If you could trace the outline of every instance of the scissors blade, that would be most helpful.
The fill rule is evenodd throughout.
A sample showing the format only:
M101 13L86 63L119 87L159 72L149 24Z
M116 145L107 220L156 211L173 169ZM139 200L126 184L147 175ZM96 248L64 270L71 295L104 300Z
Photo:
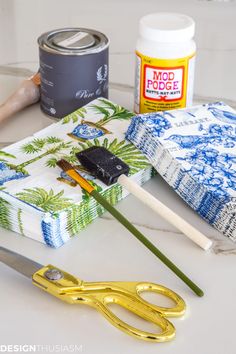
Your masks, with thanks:
M0 247L0 261L23 275L31 279L33 274L40 269L44 266L27 258L19 254L7 249L3 247Z

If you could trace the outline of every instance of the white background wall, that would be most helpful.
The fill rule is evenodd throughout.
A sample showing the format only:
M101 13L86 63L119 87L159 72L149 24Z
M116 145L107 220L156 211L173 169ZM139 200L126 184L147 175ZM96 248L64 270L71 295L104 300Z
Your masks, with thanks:
M236 4L234 0L228 2L222 1L192 0L67 0L0 0L0 66L9 65L13 67L19 66L25 68L36 70L38 66L38 57L37 38L42 32L61 27L72 26L92 28L102 31L110 38L110 77L112 82L133 85L134 79L134 52L139 18L148 13L162 11L180 12L192 16L196 22L196 34L195 38L198 46L195 82L195 95L214 97L236 100L235 84L236 80Z

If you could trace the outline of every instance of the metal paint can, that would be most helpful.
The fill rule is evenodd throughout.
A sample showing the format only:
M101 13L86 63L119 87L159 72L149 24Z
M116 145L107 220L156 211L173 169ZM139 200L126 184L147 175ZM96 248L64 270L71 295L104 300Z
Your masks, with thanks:
M108 98L108 53L109 41L107 37L100 32L94 30L83 28L65 28L51 31L43 34L38 38L40 61L41 91L41 107L42 111L49 115L59 118L63 117L98 97L103 97Z

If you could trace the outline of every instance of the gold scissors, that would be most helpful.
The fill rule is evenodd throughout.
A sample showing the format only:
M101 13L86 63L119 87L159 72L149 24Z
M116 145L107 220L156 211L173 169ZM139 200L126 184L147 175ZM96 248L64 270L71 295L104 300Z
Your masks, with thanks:
M43 266L19 254L6 249L0 246L0 261L24 275L32 280L33 284L56 297L66 302L73 304L79 303L88 305L93 307L101 313L115 326L119 329L137 338L155 342L162 342L172 340L175 336L175 328L171 322L166 317L179 317L184 314L186 306L184 300L177 294L171 290L161 285L147 282L85 282L51 265ZM131 326L120 319L109 309L109 304L115 304L119 305L140 317L158 326L159 330L155 333L147 332ZM170 308L157 306L146 301L139 295L143 292L154 292L165 296L174 301L175 306Z

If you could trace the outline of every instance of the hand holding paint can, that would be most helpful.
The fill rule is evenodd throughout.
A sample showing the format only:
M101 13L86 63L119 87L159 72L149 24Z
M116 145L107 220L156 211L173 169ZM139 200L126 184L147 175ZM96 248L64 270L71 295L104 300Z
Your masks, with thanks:
M196 46L193 39L195 28L195 23L191 18L185 15L174 13L154 13L141 18L139 25L139 36L136 48L136 63L135 86L135 100L134 109L136 113L141 113L166 110L182 108L192 105L194 74L194 67Z
M72 112L98 97L103 97L108 98L108 53L109 39L103 34L94 30L82 28L65 28L48 32L41 35L38 39L40 59L41 93L41 107L42 111L54 117L61 118Z

